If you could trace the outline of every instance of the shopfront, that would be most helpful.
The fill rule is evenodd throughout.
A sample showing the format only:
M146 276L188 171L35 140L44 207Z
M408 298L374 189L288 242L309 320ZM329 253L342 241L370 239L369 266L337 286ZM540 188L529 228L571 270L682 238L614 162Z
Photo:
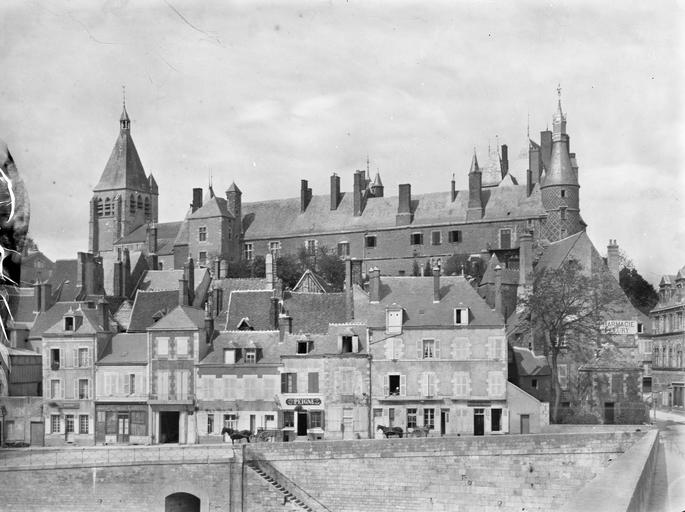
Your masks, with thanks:
M280 397L280 414L281 424L284 434L284 440L289 441L297 439L307 439L311 440L322 439L324 435L325 418L324 415L324 402L321 396L294 396Z

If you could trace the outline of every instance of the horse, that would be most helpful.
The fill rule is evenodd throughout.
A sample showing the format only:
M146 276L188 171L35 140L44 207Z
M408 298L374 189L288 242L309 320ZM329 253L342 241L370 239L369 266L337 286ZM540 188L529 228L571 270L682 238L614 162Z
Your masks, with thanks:
M415 427L411 433L412 437L428 437L428 435L431 429L431 427Z
M224 427L221 432L222 435L228 434L231 439L233 445L236 439L239 440L246 439L249 444L252 433L248 430L242 430L238 431L227 427Z
M403 432L402 428L398 427L387 427L382 425L378 425L376 429L382 431L386 438L393 437L403 438Z

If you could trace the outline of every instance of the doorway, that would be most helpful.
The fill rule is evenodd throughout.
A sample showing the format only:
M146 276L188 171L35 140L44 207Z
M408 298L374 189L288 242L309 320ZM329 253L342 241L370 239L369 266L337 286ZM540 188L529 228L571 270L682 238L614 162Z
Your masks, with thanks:
M605 402L604 407L604 423L607 424L614 424L615 419L614 416L614 403L612 402Z
M484 409L480 408L476 408L474 411L474 435L479 436L484 435L485 419L485 414Z
M524 414L520 415L520 433L523 434L529 434L530 432L530 416L527 414Z
M297 412L297 436L307 436L308 415L306 411Z
M449 421L449 410L445 409L441 409L440 426L440 432L441 436L444 436L447 432L447 424Z
M44 423L40 422L30 422L30 442L31 446L44 446Z
M353 408L343 408L343 428L344 430L343 435L343 439L349 440L354 438L354 429Z
M119 414L117 418L117 443L129 443L129 433L130 429L129 416L128 414Z
M179 443L179 421L180 415L179 411L161 411L159 414L159 444L172 443Z
M201 508L201 501L197 496L183 492L179 492L166 496L164 512L200 512Z

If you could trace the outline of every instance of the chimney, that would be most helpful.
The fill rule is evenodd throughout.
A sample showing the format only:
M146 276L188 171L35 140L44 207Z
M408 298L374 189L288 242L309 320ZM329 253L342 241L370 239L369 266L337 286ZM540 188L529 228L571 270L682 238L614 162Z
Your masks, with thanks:
M339 204L340 200L340 177L336 175L334 172L330 179L330 210L336 210Z
M502 290L502 267L498 264L495 268L495 311L501 315L503 315Z
M191 207L191 212L193 213L202 207L202 192L203 192L202 188L193 188L193 193Z
M43 284L37 281L33 286L34 294L34 311L41 312L42 300L42 293L41 295Z
M530 187L531 191L535 184L540 182L540 179L542 171L542 162L541 149L538 145L534 143L529 141L529 167L531 174L531 182Z
M378 303L380 299L380 269L376 268L370 268L369 271L369 301L372 303Z
M519 285L524 286L531 284L532 276L532 235L529 233L524 233L519 236L519 269L520 273L519 280Z
M301 180L301 213L304 213L311 199L312 195L312 190L308 186L308 180Z
M149 254L156 254L158 249L158 229L156 223L152 223L148 225L147 232L147 248Z
M501 145L501 172L502 178L504 178L508 172L509 168L508 155L508 147L506 144L502 144L504 145Z
M433 302L435 303L439 303L441 298L440 295L440 267L436 266L432 268L433 280L433 293L434 291Z
M215 309L213 315L218 316L221 312L223 308L223 288L216 288L213 290L214 296L213 304Z
M159 262L158 255L156 254L149 254L147 259L148 263L148 266L150 270L159 270Z
M184 279L187 284L187 289L188 303L185 305L192 305L194 298L194 293L195 289L194 282L194 265L193 258L189 257L183 268L184 272Z
M548 130L540 132L541 142L541 158L544 169L550 170L550 165L552 149L552 132Z
M100 320L102 327L103 331L107 332L110 328L109 323L109 305L105 300L101 298L98 302L98 309Z
M618 282L619 280L620 267L619 254L619 247L616 241L610 239L607 248L607 265L611 273Z
M354 216L361 216L362 212L362 192L363 188L362 177L362 171L356 171L354 175L353 190L353 212Z
M286 314L280 314L278 321L278 328L280 332L280 339L283 340L286 334L292 334L292 317Z
M41 296L41 300L40 311L43 312L47 311L53 306L52 289L52 285L48 283L44 283L41 285L42 289L40 294Z
M123 254L122 282L122 295L128 298L131 292L130 287L131 265L130 258L130 254L128 249L124 249Z
M221 278L226 278L228 275L228 261L224 259L221 259L219 265L219 275L223 277Z
M189 306L188 288L188 284L186 279L179 279L179 287L178 291L179 293L178 302L180 306Z
M528 168L526 175L526 196L530 196L534 185L532 177L533 177L533 172L529 169Z
M396 225L406 225L410 224L412 220L411 209L411 184L400 184L399 187L398 209L396 217Z
M483 213L482 190L482 174L479 168L475 151L468 176L469 180L469 196L467 212L467 221L482 219Z
M265 257L265 274L268 288L274 290L277 288L278 277L277 276L277 265L276 260L270 251Z
M113 291L113 296L118 297L123 296L123 283L122 279L123 273L123 262L119 261L114 262Z
M275 330L279 330L279 317L280 313L279 308L279 297L270 297L270 313L271 327Z
M206 336L206 340L208 344L212 341L214 330L214 320L209 310L209 306L208 302L205 308L204 325Z
M455 177L453 173L451 183L451 201L453 202L456 198L456 186Z

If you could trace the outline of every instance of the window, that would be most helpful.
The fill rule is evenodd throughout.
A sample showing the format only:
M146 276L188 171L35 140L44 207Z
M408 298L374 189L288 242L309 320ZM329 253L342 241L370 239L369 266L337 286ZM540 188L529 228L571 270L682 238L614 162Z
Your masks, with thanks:
M538 380L536 379L531 379L531 387L534 389L538 389Z
M423 410L424 414L424 427L431 429L435 429L435 410L432 408L427 408Z
M237 429L238 417L238 415L234 413L230 413L228 414L224 414L223 418L224 422L224 426L225 428L229 428L235 430Z
M432 231L431 234L431 245L441 245L442 241L442 233L439 231Z
M133 195L130 196L129 205L130 209L129 210L131 214L135 214L135 199Z
M150 200L147 196L144 201L144 214L146 218L149 218L151 214L151 207Z
M322 411L310 411L309 416L309 423L310 421L309 427L312 428L323 428L322 417Z
M58 415L54 415L54 414L50 416L50 433L60 433L60 416Z
M566 220L566 207L560 207L560 220Z
M559 384L562 390L568 389L568 365L564 364L558 364L558 374Z
M374 408L373 411L373 416L374 418L378 418L382 416L383 414L383 409L381 408Z
M308 254L312 255L315 254L317 245L317 241L312 239L305 241L305 248Z
M505 345L506 341L503 336L492 336L488 338L488 358L492 360L503 360L506 354L505 351Z
M79 434L88 434L89 432L89 416L87 415L79 415Z
M435 374L431 372L424 372L421 377L421 395L425 397L433 397L437 395Z
M349 242L339 242L337 246L337 252L339 257L346 257L350 255L350 247Z
M74 415L65 415L65 432L68 433L74 433L75 424L75 420Z
M308 393L319 393L319 372L308 372Z
M423 233L412 233L410 236L410 241L411 245L422 245L423 243Z
M255 364L256 362L256 349L246 349L245 353L245 357L244 360L245 364Z
M111 216L112 214L112 207L111 200L108 196L105 200L104 205L104 216Z
M245 260L248 261L252 261L253 257L253 244L251 243L245 243L243 249L243 255Z
M640 333L644 333L644 328L642 323L638 323L637 326L637 332Z
M233 349L224 349L224 364L235 364L236 360L236 351Z
M460 397L464 397L469 396L470 392L470 377L469 372L461 371L463 372L455 372L454 385L454 392L455 396Z
M511 247L512 232L511 229L501 229L499 234L500 236L500 243L499 245L500 249L510 249Z
M448 239L449 243L458 243L462 241L462 234L460 230L450 230L448 233Z
M340 368L338 372L339 391L341 395L353 395L355 391L356 381L356 373L354 369L350 368Z
M79 379L78 382L78 399L88 399L89 397L89 383L88 379Z
M395 409L393 408L389 408L388 410L389 426L393 426L394 425L395 415Z
M407 411L407 423L406 425L407 429L412 428L416 428L417 424L417 409L415 408L408 408Z
M75 320L73 316L68 316L64 318L64 330L67 331L74 331Z
M402 396L407 393L404 388L402 376L398 374L392 374L387 376L388 387L385 394L387 396Z
M365 238L365 247L368 248L375 248L377 245L377 237L374 235L366 235Z
M186 356L189 354L188 347L188 338L184 337L178 337L180 338L176 338L176 355L179 356Z
M436 350L437 350L437 345L435 339L425 339L420 342L421 349L419 354L419 358L428 359L432 359L438 357Z
M97 213L98 217L102 217L103 215L103 203L102 198L98 198L97 201Z
M157 346L157 357L168 357L169 353L168 338L164 337L156 338Z
M502 416L502 409L497 408L493 408L491 411L491 432L498 432L502 430L502 426L501 422Z
M341 353L352 353L353 351L353 336L342 336L341 343Z
M297 373L281 373L281 393L297 393Z
M454 341L454 359L459 360L470 360L470 347L468 338L456 338Z
M50 350L50 361L52 371L57 370L60 368L60 360L61 362L60 353L60 349L56 348L54 348Z
M198 264L201 265L206 265L207 263L207 252L205 251L200 251L198 257Z
M204 226L198 228L198 240L201 242L205 242L207 239L207 228Z
M506 387L506 383L505 378L503 372L499 371L489 371L488 374L488 381L489 395L492 397L497 397L501 396L505 394Z
M128 393L132 395L136 394L136 387L135 382L136 384L135 374L130 374L127 376L128 386Z
M141 196L139 194L137 197L137 208L141 210L143 209L143 201Z
M398 334L402 333L403 310L399 309L388 309L386 312L386 333L391 334Z
M283 427L293 427L295 426L294 419L294 411L283 411Z
M469 308L454 308L454 325L468 325L469 321Z
M61 381L58 379L52 379L50 382L50 398L55 399L57 399L62 398Z
M275 259L280 257L281 245L280 241L271 241L273 242L269 242L269 250L272 255Z
M309 353L311 341L307 339L297 340L297 354L305 354Z
M562 198L566 197L566 193L565 189L561 189L560 194L560 195Z
M207 434L213 434L214 432L214 415L210 413L207 416Z
M87 367L90 365L89 358L89 352L88 348L79 348L78 351L78 367Z

